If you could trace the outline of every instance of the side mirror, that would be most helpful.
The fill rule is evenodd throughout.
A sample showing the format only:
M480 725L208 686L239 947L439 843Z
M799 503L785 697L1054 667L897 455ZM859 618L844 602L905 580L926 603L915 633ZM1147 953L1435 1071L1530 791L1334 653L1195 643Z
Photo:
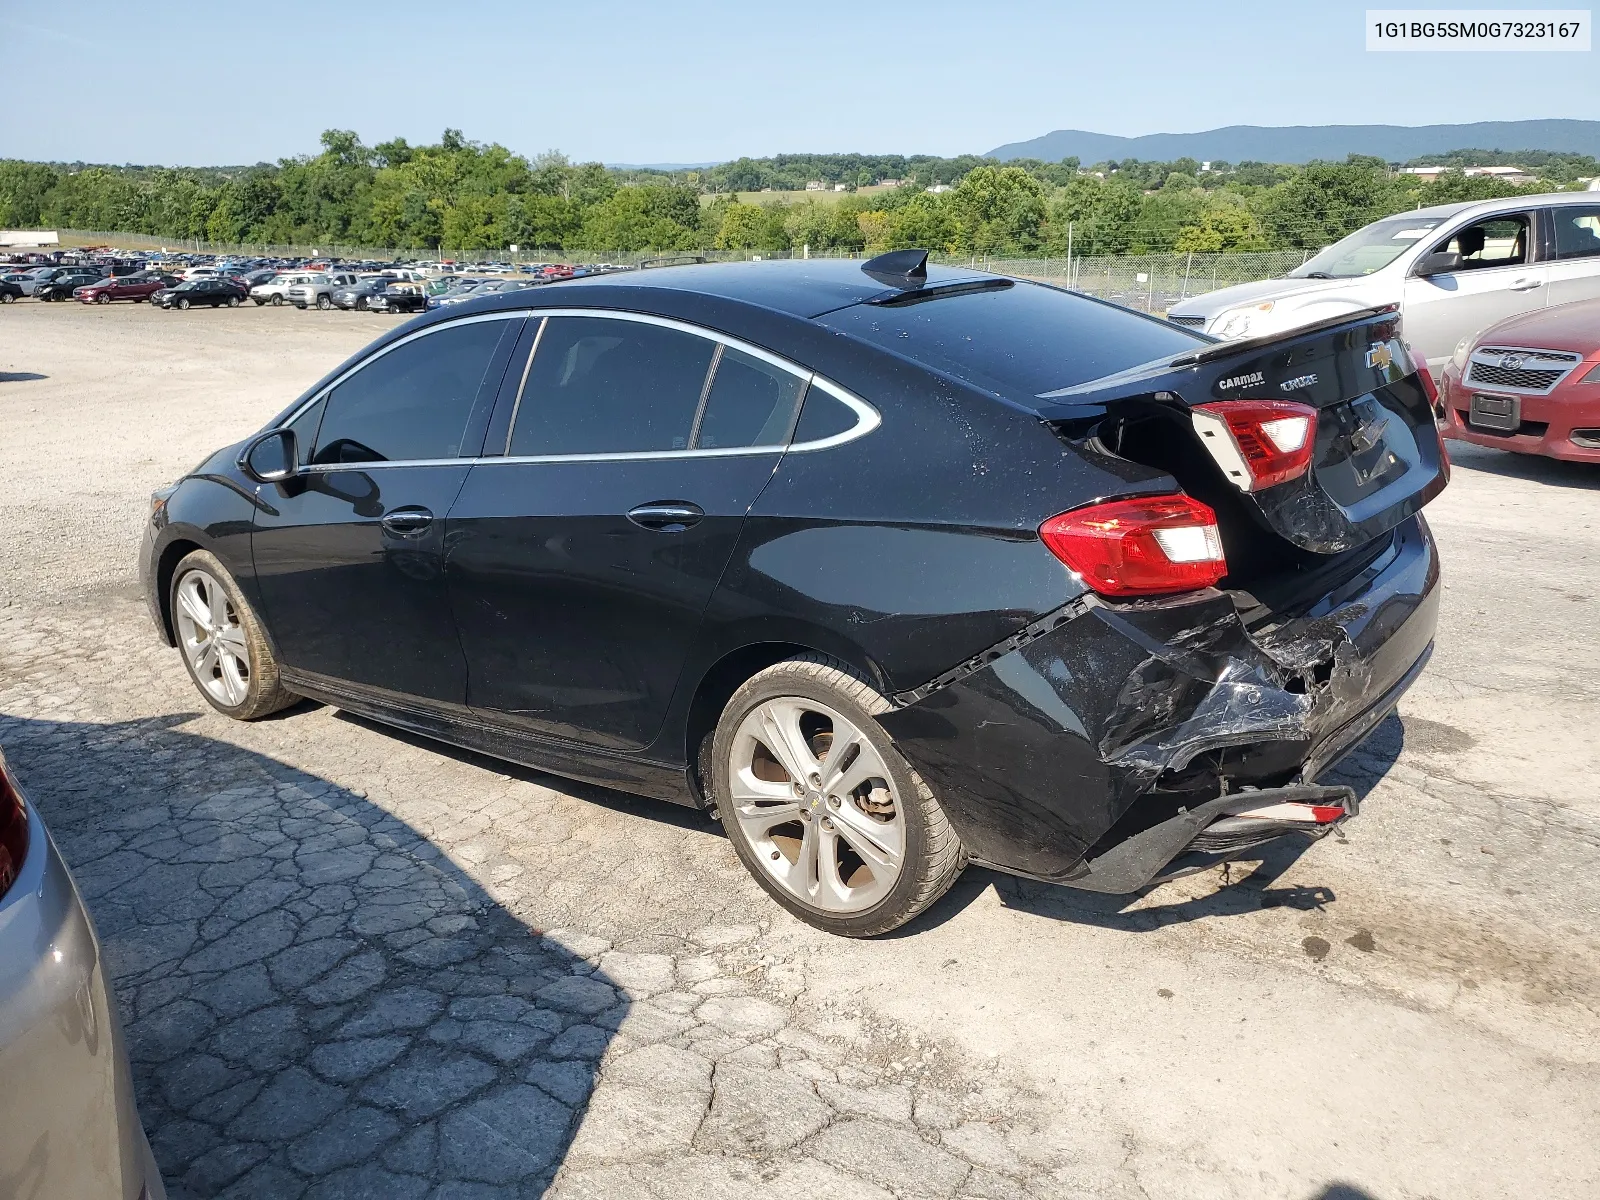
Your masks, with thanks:
M268 431L247 444L238 460L238 465L245 474L258 482L267 483L279 482L293 476L298 470L297 437L292 429L282 428Z
M1453 251L1434 251L1420 257L1413 268L1413 274L1418 277L1428 277L1449 273L1460 270L1463 264L1461 255Z

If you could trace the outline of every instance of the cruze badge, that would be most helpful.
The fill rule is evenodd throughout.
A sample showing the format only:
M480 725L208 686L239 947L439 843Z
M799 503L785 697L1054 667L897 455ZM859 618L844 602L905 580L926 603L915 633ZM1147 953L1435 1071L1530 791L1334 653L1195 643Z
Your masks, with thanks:
M1286 392L1294 391L1313 386L1318 382L1318 376L1314 373L1309 373L1279 383L1280 389Z
M1366 355L1366 363L1369 368L1386 369L1392 364L1392 355L1387 345L1380 343L1372 345Z
M1230 390L1262 384L1264 380L1264 373L1259 371L1221 379L1217 385L1218 390Z

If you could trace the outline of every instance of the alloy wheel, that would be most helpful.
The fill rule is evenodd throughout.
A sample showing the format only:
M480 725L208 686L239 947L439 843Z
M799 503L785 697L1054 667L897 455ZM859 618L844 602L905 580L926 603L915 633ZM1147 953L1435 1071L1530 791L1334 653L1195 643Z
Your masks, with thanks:
M887 897L900 874L907 846L904 810L893 779L877 748L855 724L831 707L806 697L778 697L761 703L746 716L733 739L728 772L729 792L740 835L768 876L802 903L833 915L867 911Z
M248 642L237 611L220 583L206 571L192 570L185 575L176 589L177 610L175 614L182 650L198 683L220 704L231 708L241 706L247 698L251 676Z

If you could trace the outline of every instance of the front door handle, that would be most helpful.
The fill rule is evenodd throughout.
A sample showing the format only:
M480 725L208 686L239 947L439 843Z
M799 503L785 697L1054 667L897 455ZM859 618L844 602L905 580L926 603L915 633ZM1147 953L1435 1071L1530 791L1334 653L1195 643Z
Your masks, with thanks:
M680 501L661 501L637 506L627 513L628 519L643 528L661 532L681 532L698 523L705 515L704 510L692 503Z
M1515 281L1510 285L1510 290L1519 291L1528 291L1542 286L1544 281L1536 278L1534 279L1523 278Z
M421 535L428 530L434 519L433 513L425 509L412 508L393 511L381 518L381 524L386 531L401 537L412 537Z

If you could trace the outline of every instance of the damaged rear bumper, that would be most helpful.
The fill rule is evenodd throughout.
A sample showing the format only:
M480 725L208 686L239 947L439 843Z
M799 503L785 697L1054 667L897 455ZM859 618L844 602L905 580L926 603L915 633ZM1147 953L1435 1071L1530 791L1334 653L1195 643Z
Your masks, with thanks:
M1381 552L1349 576L1275 611L1241 608L1233 595L1220 593L1183 601L1114 605L1096 602L1051 615L1017 638L901 700L903 706L879 718L907 758L929 782L974 860L1015 874L1107 891L1131 891L1181 870L1187 853L1218 861L1264 839L1234 845L1208 832L1249 789L1268 791L1309 786L1386 717L1427 662L1437 618L1439 571L1434 543L1419 515L1398 526ZM1349 817L1355 798L1336 788Z

